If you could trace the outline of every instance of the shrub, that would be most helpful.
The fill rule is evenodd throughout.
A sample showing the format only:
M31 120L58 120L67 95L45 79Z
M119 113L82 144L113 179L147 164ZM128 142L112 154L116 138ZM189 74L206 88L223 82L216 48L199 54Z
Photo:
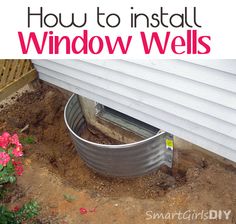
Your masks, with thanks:
M19 142L19 138L17 134L15 134L11 136L8 132L4 132L0 137L0 186L9 182L12 183L16 181L16 174L18 175L22 175L23 171L23 165L21 161L20 162L20 158L23 154L22 148L22 144Z
M4 132L0 137L0 196L7 190L3 188L8 187L7 183L12 183L16 181L16 175L22 175L23 171L23 165L21 159L23 155L23 150L22 145L19 140L19 138L17 134L10 135L8 132ZM17 207L10 211L6 205L0 204L0 224L12 224L31 223L32 219L33 218L38 215L39 207L38 203L34 201L30 201L22 206L21 208ZM26 138L25 143L33 143L33 138Z
M12 210L10 210L5 206L4 205L0 205L0 224L20 224L24 222L26 223L30 223L29 221L33 218L38 215L39 211L39 206L37 202L33 201L32 201L25 204L20 208L16 207ZM28 222L25 222L26 221Z

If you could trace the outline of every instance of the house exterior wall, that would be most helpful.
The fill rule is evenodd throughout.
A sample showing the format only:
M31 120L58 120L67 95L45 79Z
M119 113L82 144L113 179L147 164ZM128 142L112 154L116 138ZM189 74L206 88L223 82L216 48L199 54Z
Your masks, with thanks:
M131 60L127 61L121 60L33 60L35 67L38 71L41 79L105 105L147 123L166 131L215 153L236 162L236 60L187 61L177 60Z

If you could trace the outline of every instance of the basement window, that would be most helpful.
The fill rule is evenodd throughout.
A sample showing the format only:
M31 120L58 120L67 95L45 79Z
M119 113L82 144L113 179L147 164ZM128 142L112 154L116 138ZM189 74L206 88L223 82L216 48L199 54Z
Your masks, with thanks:
M148 138L155 135L159 132L160 129L159 129L141 121L127 115L115 110L101 104L97 104L96 108L97 110L97 115L98 117L110 122L114 123L114 124L118 125L123 128L139 135L145 138Z

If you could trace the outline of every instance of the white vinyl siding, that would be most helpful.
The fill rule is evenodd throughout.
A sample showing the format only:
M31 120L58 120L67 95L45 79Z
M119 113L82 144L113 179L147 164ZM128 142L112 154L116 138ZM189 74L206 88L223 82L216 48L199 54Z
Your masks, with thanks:
M164 60L95 60L32 60L39 73L41 79L91 99L142 121L150 124L216 153L231 160L236 161L236 60L212 60L200 61Z

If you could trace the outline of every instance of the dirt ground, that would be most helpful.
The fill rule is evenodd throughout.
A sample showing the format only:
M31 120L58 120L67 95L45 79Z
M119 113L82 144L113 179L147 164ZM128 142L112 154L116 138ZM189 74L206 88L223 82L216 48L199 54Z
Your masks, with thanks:
M115 223L119 224L168 223L236 223L236 171L235 167L217 160L214 156L210 157L197 152L188 151L188 157L194 155L195 162L184 168L180 169L176 166L173 172L165 167L160 170L146 176L132 179L109 178L98 175L88 168L76 153L65 125L63 115L64 106L67 100L67 96L56 89L44 84L33 92L24 93L14 104L1 106L0 117L0 133L6 130L12 133L17 132L28 125L30 126L20 136L33 136L37 142L25 147L24 156L25 170L23 176L18 178L14 196L9 201L10 208L35 198L41 205L41 213L38 219L38 223L78 224L83 223L106 224ZM201 220L201 213L206 213L211 210L211 215L217 214L218 219L206 220ZM104 136L95 133L101 143L114 143ZM94 139L93 133L87 131L84 137ZM223 212L230 210L229 219L226 220ZM166 215L166 219L155 217L159 213ZM177 150L178 156L181 157L185 152ZM184 217L178 216L179 213L185 213ZM176 213L173 219L169 215Z
M82 138L87 140L91 142L100 143L98 144L114 145L123 144L117 140L112 138L110 138L94 127L90 125L85 125L87 126L83 129L81 134L80 135Z

